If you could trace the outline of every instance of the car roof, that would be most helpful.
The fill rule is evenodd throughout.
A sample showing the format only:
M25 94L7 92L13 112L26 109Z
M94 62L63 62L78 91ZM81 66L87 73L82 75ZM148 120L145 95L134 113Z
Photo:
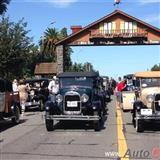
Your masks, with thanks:
M100 75L96 72L63 72L64 73L60 73L58 76L58 78L62 78L75 77L97 77Z
M128 75L124 75L124 78L128 79L132 79L133 75L134 74L126 74Z
M146 71L144 72L138 72L134 74L135 77L144 78L160 78L160 71Z

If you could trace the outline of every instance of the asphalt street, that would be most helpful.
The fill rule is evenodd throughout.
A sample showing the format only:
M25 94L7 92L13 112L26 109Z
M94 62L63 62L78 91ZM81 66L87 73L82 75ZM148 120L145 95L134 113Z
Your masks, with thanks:
M56 124L56 129L51 132L47 132L45 127L43 115L44 115L44 112L34 111L25 112L24 116L21 118L21 122L19 125L13 126L8 122L0 123L0 129L1 133L0 138L0 160L6 160L10 159L19 160L49 159L60 160L95 160L109 160L120 159L124 160L133 159L152 159L156 158L155 160L160 159L159 151L160 145L160 129L159 125L147 125L144 133L136 133L135 129L131 123L131 114L128 112L123 113L120 109L116 107L115 99L113 96L113 100L108 104L108 114L105 122L103 127L100 132L95 132L90 124L86 123L78 122L62 122Z

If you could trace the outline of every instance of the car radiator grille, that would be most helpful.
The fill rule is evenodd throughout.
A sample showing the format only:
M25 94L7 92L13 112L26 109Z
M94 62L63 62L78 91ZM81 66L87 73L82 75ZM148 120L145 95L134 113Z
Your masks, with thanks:
M157 94L155 97L155 109L156 111L160 111L160 94Z
M80 111L81 110L81 106L80 97L79 95L66 95L65 98L64 110L67 111Z

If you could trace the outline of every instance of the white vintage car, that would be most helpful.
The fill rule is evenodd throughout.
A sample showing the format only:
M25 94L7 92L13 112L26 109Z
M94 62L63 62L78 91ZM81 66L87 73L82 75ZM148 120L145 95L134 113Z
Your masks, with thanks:
M156 122L160 122L160 71L147 71L145 72L139 72L134 74L134 75L136 79L139 83L140 88L136 91L135 92L135 100L133 104L132 119L134 126L135 127L137 132L143 132L144 130L144 123L148 122L146 121Z
M122 91L122 110L125 111L129 111L133 110L133 104L135 100L135 91L136 85L135 87L136 83L135 85L133 78L133 74L127 74L129 75L125 75L124 78L125 78L127 82L127 86L125 90L126 91Z

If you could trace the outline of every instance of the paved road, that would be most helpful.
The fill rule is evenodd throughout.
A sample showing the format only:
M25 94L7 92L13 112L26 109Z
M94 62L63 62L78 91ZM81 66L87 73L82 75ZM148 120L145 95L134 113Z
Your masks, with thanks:
M108 117L105 122L104 127L100 132L94 132L92 127L79 122L67 123L56 123L56 130L52 132L47 132L45 128L43 116L44 112L26 112L20 124L16 126L12 126L6 122L4 128L4 124L0 123L1 130L0 142L1 160L14 159L18 160L19 159L23 160L24 159L30 160L39 159L72 160L95 160L102 160L117 159L117 153L121 154L127 151L127 155L130 155L130 158L121 158L126 160L131 159L152 159L153 155L146 155L151 152L155 147L160 148L160 127L156 126L154 128L154 131L152 126L147 128L147 130L143 133L136 133L131 123L130 113L122 113L120 109L116 107L114 98L113 96L113 100L108 106ZM142 149L145 153L145 156L135 157L133 158L131 154L135 151L141 151Z

